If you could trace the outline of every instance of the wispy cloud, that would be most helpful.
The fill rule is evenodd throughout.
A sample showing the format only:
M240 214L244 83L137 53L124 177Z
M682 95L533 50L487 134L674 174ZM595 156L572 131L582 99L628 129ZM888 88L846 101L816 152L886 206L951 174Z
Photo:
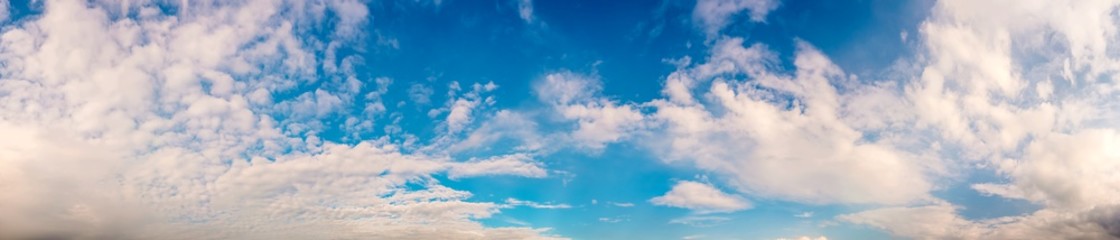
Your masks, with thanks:
M530 201L519 200L514 198L506 198L506 206L509 207L524 206L532 208L541 209L568 209L573 207L571 205L565 204L541 203Z

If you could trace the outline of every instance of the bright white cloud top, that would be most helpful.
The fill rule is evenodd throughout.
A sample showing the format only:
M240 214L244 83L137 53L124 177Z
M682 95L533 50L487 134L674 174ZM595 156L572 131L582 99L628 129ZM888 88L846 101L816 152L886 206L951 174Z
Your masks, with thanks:
M680 181L671 190L664 195L650 199L651 204L691 209L701 213L724 212L729 212L747 209L751 207L750 203L741 197L727 194L707 184L693 181Z
M656 6L652 20L628 26L630 39L680 40L658 63L671 68L650 79L618 78L615 72L659 71L655 69L627 69L616 61L556 62L581 61L586 51L615 52L563 33L602 34L570 30L563 13L580 13L586 5L524 0L499 1L484 9L507 13L505 17L449 16L465 27L456 31L487 40L462 39L462 52L442 52L429 36L409 36L411 30L439 26L443 12L479 11L470 3L439 1L107 1L53 0L30 3L0 3L0 239L537 239L647 237L699 239L724 237L822 239L869 236L921 239L1115 239L1120 237L1120 1L1078 1L942 0L933 2L913 31L903 34L899 57L882 69L854 71L831 53L842 52L795 36L780 43L753 36L749 26L789 26L787 3L774 0L724 0L668 1ZM420 65L425 79L368 65L408 60L412 57L452 62L450 70ZM970 204L991 199L1028 205L1008 214L975 214ZM536 62L489 71L474 69L509 56L531 56ZM773 218L798 227L760 226L742 232L737 218ZM471 48L506 40L514 30L519 40L486 56L469 55ZM415 26L396 30L372 22L404 22L404 13L429 14ZM648 58L660 54L623 50L610 54ZM513 23L485 31L470 28L493 21ZM529 71L528 78L502 79L507 71ZM587 225L607 226L627 235L614 235ZM639 184L611 183L625 177ZM483 77L444 76L465 72ZM655 38L662 35L689 35L684 38ZM401 49L422 49L407 57Z

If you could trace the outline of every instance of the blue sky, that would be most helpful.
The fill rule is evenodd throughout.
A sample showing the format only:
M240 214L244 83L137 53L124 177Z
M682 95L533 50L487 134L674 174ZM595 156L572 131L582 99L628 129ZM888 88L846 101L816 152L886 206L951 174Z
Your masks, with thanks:
M1112 239L1120 236L1120 84L1117 1L942 1L672 0L633 1L483 0L161 1L0 0L0 134L0 240L51 237L83 239L1014 239Z

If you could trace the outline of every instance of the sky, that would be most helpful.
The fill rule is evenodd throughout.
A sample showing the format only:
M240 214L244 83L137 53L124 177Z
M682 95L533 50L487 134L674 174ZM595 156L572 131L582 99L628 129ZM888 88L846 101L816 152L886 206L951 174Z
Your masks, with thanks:
M972 0L694 0L603 1L591 0L121 0L0 0L0 239L924 239L1120 239L1120 1Z

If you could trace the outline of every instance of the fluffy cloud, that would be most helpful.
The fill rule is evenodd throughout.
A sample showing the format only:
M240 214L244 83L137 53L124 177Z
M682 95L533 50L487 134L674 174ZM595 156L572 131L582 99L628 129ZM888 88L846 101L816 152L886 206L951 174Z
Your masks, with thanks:
M563 119L576 122L576 127L568 136L576 145L593 150L598 150L604 148L606 144L622 140L641 127L644 116L633 106L626 104L620 104L606 98L599 96L602 86L597 78L564 71L547 75L535 85L535 91L541 101L552 105Z
M1118 175L1120 154L1113 146L1117 145L1116 119L1120 112L1116 104L1119 83L1113 79L1118 69L1116 54L1108 49L1115 43L1117 1L1054 2L1046 1L937 1L930 18L921 27L923 57L913 60L918 72L899 101L912 110L916 127L926 129L938 145L956 150L945 157L947 166L983 166L1005 178L1003 183L975 183L972 188L984 194L1031 201L1042 206L1041 210L1023 215L980 220L965 219L957 214L954 206L945 204L872 210L841 217L847 221L875 226L899 236L923 239L1018 239L1029 238L1105 239L1120 237L1116 230L1115 206L1120 203Z
M709 36L713 36L729 23L735 15L745 10L749 10L749 16L752 21L760 22L765 21L766 15L771 11L777 8L780 3L776 0L698 0L692 14L694 19Z
M716 173L743 194L809 203L863 203L918 206L885 208L841 217L850 222L877 226L899 236L919 238L1024 238L1028 236L1082 236L1086 238L1107 238L1115 229L1114 219L1096 216L1118 204L1120 155L1115 149L1120 108L1116 104L1120 83L1111 79L1120 65L1108 48L1116 34L1116 1L1090 1L1074 3L1035 1L1009 3L960 1L938 1L929 19L921 25L921 55L899 63L890 75L905 78L896 80L862 80L849 76L807 43L799 42L792 74L784 74L775 55L760 44L745 46L742 39L722 37L715 40L708 58L698 64L684 58L680 69L666 77L662 99L643 104L655 108L648 130L657 137L642 140L667 161L694 163L698 168ZM1044 205L1044 209L1026 215L979 221L964 219L955 213L955 207L930 196L929 192L961 170L979 167L1007 178L1007 183L981 183L972 185L980 193L1027 200ZM712 20L704 20L710 35L718 32L725 15L710 14ZM699 1L696 16L701 16L701 5L731 4L713 1Z
M376 90L362 85L370 81L353 69L360 59L336 54L359 38L368 11L359 1L296 1L198 2L177 6L178 14L168 14L154 3L142 1L125 4L62 0L45 2L43 13L3 29L0 44L0 133L0 206L0 238L159 239L195 239L358 238L519 239L548 238L541 228L487 228L473 220L491 216L504 206L499 204L467 202L471 194L442 186L430 176L445 173L460 177L500 174L543 176L545 171L523 156L456 162L438 152L404 151L384 138L344 144L321 140L315 134L327 127L322 119L338 118L355 104L379 104L379 98L361 95L384 93L389 81L377 80ZM326 23L336 24L326 36L304 32ZM466 97L467 101L486 103L481 97ZM478 89L494 89L480 84Z
M863 97L865 92L881 92L881 86L852 86L854 82L824 56L806 43L801 42L794 64L797 69L791 77L771 71L773 55L763 45L743 46L742 39L728 38L716 43L707 62L679 70L668 77L664 92L669 98L650 102L657 109L651 118L659 124L654 133L662 135L646 142L666 160L691 162L701 169L718 173L741 192L759 196L813 203L864 203L903 204L927 199L932 185L928 179L929 165L920 163L921 154L903 150L887 135L870 139L863 133L878 130L864 125L867 120L849 117L873 110L856 108L861 101L849 101ZM882 121L891 114L873 115L875 121Z
M751 204L746 200L738 196L727 194L707 184L693 181L680 181L668 192L664 195L650 199L650 202L656 205L668 206L691 209L700 213L730 212L742 210L750 208Z

